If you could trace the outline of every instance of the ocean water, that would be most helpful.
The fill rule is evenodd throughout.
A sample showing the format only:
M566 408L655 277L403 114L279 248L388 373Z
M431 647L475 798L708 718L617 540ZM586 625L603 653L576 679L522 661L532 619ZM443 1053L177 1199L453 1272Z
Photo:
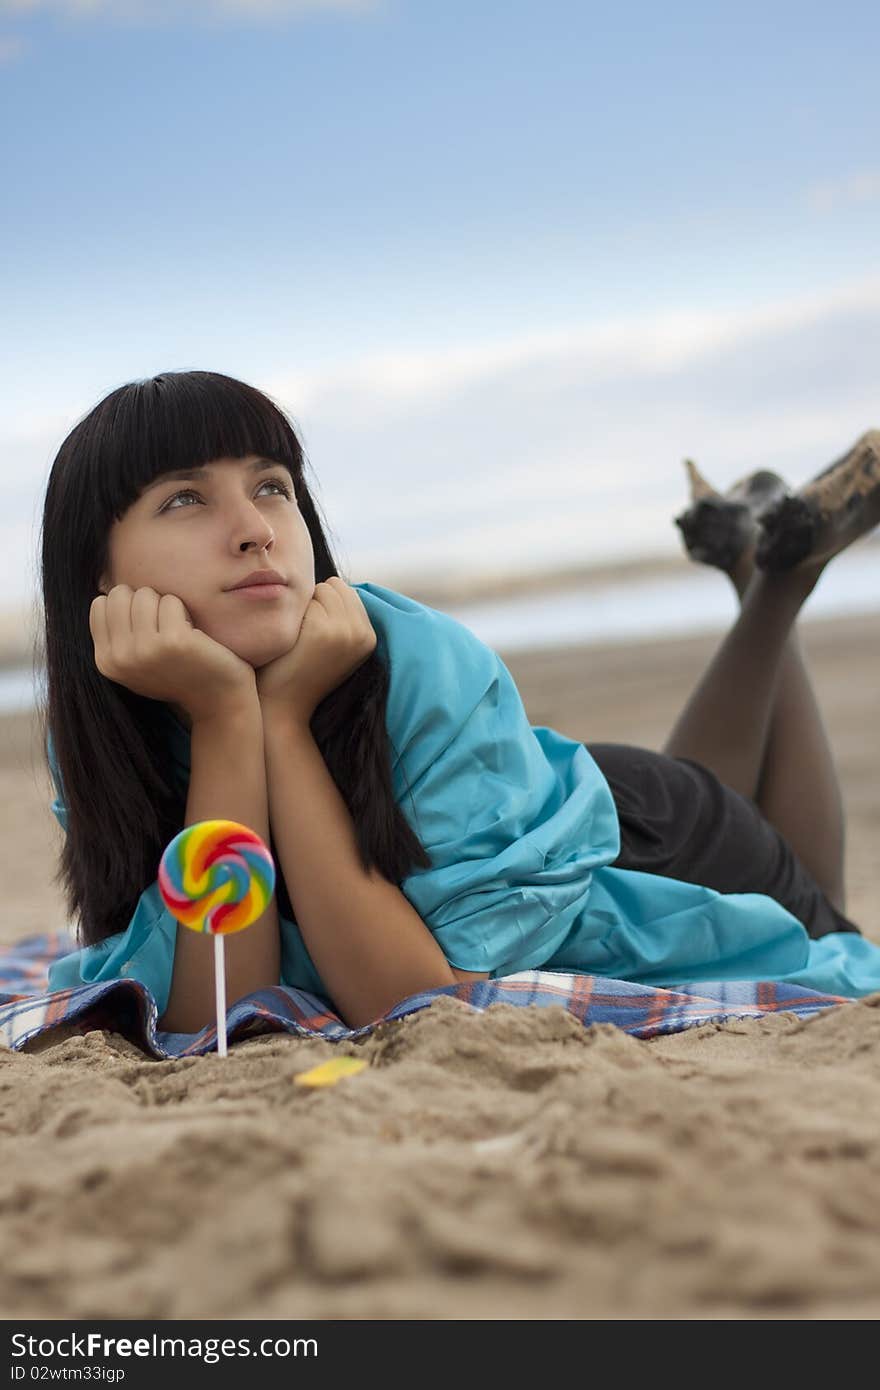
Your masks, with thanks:
M703 566L694 566L681 574L573 589L446 609L469 627L485 642L499 651L583 643L630 642L634 639L695 634L728 628L739 612L739 601L727 576ZM874 546L841 554L824 573L803 609L803 618L880 612L880 547Z
M729 580L718 571L696 565L680 575L638 579L601 586L594 582L580 587L446 608L488 645L502 653L532 648L605 642L629 642L640 639L693 634L723 630L735 620L739 604ZM880 613L880 547L871 545L846 551L827 568L803 609L803 618ZM0 672L0 713L30 709L44 674L24 668Z

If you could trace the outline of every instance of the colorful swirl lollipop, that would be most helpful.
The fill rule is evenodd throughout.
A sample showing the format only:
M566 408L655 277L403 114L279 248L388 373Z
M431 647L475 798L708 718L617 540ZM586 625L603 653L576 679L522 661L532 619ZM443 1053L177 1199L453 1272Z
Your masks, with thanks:
M234 821L218 819L199 822L184 828L167 846L161 858L158 875L159 892L166 907L179 922L195 931L215 936L215 982L218 1054L226 1056L226 1002L224 936L247 927L261 917L269 904L275 885L275 869L272 856L261 837L247 827Z
M217 819L199 822L185 828L166 847L159 866L158 881L160 893L165 904L178 921L193 930L214 935L233 933L246 927L259 918L267 908L274 888L275 872L272 856L260 837L246 826L233 821Z

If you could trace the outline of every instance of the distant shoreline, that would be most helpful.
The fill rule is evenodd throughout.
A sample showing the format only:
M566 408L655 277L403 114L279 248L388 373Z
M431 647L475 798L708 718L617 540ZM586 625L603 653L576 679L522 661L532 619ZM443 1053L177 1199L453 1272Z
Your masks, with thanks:
M536 570L493 570L484 574L473 571L467 574L436 578L400 573L385 580L377 580L430 606L451 606L572 588L596 588L682 574L692 571L696 564L683 553L679 554L649 554L601 562L562 566ZM880 561L880 531L857 542L860 549L876 549Z
M538 594L558 588L605 585L681 572L691 563L683 557L644 556L590 565L574 565L534 571L529 570L477 572L426 577L392 570L379 577L363 575L349 582L356 583L371 581L406 595L430 607L446 608L478 601L520 596L525 593ZM0 611L0 670L28 666L32 660L38 604L34 601Z
M571 565L532 571L528 570L477 572L438 578L401 574L389 578L384 584L429 606L453 606L568 588L598 587L679 573L688 569L692 562L682 556L655 555L589 564Z
M423 604L443 610L480 602L489 602L574 588L596 589L654 578L661 579L689 572L694 564L685 555L641 555L590 564L574 564L538 570L498 570L425 576L401 571L390 571L380 576L360 576L349 583L372 582L405 594ZM29 603L0 611L0 670L27 667L32 663L38 608L36 598ZM876 548L880 560L880 537L879 533L859 541L860 547Z

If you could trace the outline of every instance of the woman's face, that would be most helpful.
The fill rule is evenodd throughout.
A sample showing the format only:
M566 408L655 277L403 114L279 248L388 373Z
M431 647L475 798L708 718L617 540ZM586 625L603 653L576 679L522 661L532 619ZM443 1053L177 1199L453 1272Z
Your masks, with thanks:
M293 479L286 468L251 455L243 459L219 459L205 466L205 474L187 469L187 478L163 474L145 489L120 520L114 522L109 539L109 571L101 575L100 590L106 594L116 584L153 588L161 595L172 593L182 600L195 626L257 668L292 648L315 588L314 554L309 531L294 496ZM232 586L259 567L275 569L288 583L279 597L258 601L234 591Z

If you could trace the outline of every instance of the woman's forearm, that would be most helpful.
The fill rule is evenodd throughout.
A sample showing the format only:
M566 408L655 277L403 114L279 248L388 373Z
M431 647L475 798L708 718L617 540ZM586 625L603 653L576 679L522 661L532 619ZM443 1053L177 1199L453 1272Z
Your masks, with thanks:
M255 691L253 700L194 723L191 730L191 768L186 814L186 826L210 819L232 819L251 828L269 845L269 821L261 707ZM194 1032L215 1020L214 943L212 936L181 927L177 933L172 983L168 1004L159 1026L170 1031ZM246 929L224 936L227 1006L256 989L280 983L280 935L277 903L274 893L265 913Z
M402 892L376 870L365 874L359 855L352 818L305 721L274 710L263 717L269 812L276 846L296 921L308 950L340 1016L351 1028L370 1023L404 998L419 991L457 983L439 944Z

